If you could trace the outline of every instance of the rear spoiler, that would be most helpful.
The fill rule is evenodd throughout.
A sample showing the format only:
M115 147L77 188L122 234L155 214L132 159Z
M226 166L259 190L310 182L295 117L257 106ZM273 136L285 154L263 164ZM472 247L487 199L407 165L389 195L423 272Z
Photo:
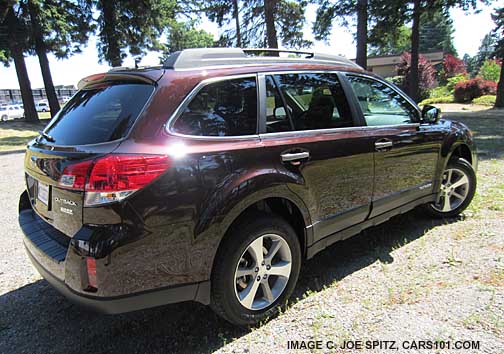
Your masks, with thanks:
M134 72L109 71L109 72L90 75L82 79L78 82L77 87L79 90L85 88L89 86L108 82L117 81L130 81L149 84L156 84L163 74L162 72L160 76L144 75L138 74Z

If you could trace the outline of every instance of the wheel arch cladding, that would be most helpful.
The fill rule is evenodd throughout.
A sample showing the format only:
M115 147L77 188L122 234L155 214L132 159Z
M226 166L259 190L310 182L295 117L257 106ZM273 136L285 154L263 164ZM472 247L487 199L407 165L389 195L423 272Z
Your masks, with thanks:
M255 213L265 213L281 217L292 226L299 240L303 259L306 255L306 250L312 240L311 229L307 227L311 225L307 207L285 186L278 186L263 190L255 194L250 196L236 206L228 215L225 221L223 221L222 236L219 242L212 261L212 270L215 264L215 258L224 243L226 238L230 236L232 228L246 218L246 217Z
M453 149L452 150L449 156L449 160L450 160L456 157L457 158L462 158L468 161L471 165L473 164L473 160L471 150L468 145L464 143L460 143L451 148Z

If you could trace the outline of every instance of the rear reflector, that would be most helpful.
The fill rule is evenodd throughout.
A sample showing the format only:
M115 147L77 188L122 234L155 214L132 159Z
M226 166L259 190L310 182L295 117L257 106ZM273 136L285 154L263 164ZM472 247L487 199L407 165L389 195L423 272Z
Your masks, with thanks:
M95 291L97 290L97 286L96 265L96 259L92 257L86 257L86 267L88 279L88 285L86 289L84 290L91 291Z
M155 155L108 155L97 159L81 162L65 167L62 175L59 181L59 186L64 188L85 191L85 206L90 206L113 202L121 200L130 195L134 192L144 187L167 170L170 166L170 161L167 156Z

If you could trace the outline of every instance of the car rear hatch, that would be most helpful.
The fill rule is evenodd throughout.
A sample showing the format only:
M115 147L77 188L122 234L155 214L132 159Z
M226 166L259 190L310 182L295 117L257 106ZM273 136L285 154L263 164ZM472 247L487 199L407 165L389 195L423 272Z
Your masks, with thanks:
M84 87L75 94L72 98L51 121L39 137L29 144L25 156L25 165L27 192L33 208L40 217L67 236L72 237L83 226L83 209L85 205L85 187L90 170L98 159L113 152L126 136L148 102L155 89L155 81L132 75L102 75L86 80Z

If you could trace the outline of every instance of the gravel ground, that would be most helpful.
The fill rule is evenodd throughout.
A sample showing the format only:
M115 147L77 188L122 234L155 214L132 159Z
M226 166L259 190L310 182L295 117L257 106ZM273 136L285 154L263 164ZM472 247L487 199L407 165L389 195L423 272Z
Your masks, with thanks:
M496 145L489 145L483 128L478 132L487 145L478 172L479 181L478 194L471 207L462 218L442 221L430 219L417 210L394 218L388 222L329 248L305 264L291 306L282 314L255 330L238 329L218 318L205 306L189 303L168 306L117 316L108 316L89 313L70 303L46 283L31 266L23 248L17 222L17 198L23 187L22 154L0 156L0 205L4 209L2 238L0 252L0 353L58 353L81 352L109 353L234 352L266 353L287 352L303 353L309 350L287 350L289 340L321 340L324 346L329 340L339 345L346 340L396 340L400 353L402 341L423 340L444 341L471 340L480 341L480 350L454 351L495 353L504 352L504 186L504 149L503 142L504 113L488 126ZM324 349L314 352L343 352ZM470 127L472 116L467 116ZM373 352L391 352L377 349Z

